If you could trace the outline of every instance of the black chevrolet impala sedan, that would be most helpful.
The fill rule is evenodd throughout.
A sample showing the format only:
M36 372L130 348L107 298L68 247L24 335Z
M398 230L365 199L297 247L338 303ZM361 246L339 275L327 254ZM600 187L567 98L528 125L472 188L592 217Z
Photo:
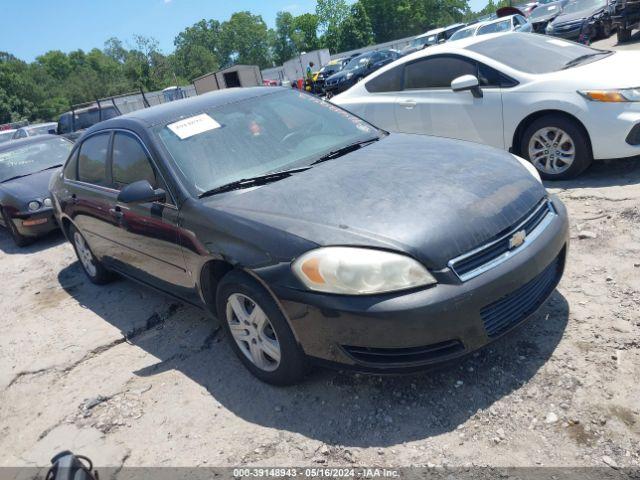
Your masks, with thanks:
M567 244L567 213L562 203L547 193L533 167L513 155L485 146L425 136L389 134L333 105L289 89L255 88L226 90L150 108L102 122L88 130L76 144L64 168L50 183L57 217L91 282L105 283L115 271L208 310L221 321L239 358L256 377L276 385L299 381L313 361L366 371L399 372L422 368L466 354L494 340L528 318L551 294L563 273Z

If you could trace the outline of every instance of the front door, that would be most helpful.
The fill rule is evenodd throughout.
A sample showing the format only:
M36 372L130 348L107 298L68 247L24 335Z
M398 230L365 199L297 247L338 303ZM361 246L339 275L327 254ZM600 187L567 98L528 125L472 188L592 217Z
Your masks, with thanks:
M480 65L474 60L455 55L432 55L406 64L404 72L404 89L397 94L395 113L398 131L406 133L418 133L472 141L504 149L502 105L502 95L499 85L494 85L490 75L486 75L487 67ZM451 88L451 81L463 75L473 75L479 78L483 96L479 98L475 97L468 91L454 92Z
M118 224L117 236L112 239L116 250L114 257L117 268L130 275L164 290L178 291L180 295L188 299L193 295L192 286L187 273L182 252L178 242L179 212L165 184L155 168L147 150L135 135L122 131L116 131L113 138L112 157L110 168L114 189L119 191L127 185L140 180L147 180L155 188L162 188L167 193L166 202L131 203L125 204L116 200L110 210Z

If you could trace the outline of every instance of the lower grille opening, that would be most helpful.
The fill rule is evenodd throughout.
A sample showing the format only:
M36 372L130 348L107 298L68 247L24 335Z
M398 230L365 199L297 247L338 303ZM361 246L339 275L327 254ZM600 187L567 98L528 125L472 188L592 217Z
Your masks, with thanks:
M387 364L407 364L433 361L439 358L448 356L463 351L464 347L460 341L456 340L451 340L425 346L402 348L380 348L348 346L343 346L344 350L356 360L364 363Z
M553 291L559 282L563 267L564 257L564 251L547 267L536 277L528 283L522 286L513 292L490 304L481 309L480 314L489 337L497 337L525 319L537 310Z

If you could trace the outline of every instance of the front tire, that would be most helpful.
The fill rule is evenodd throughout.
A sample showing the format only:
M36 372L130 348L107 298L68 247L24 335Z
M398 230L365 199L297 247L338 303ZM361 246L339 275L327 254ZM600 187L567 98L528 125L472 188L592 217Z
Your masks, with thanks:
M74 225L69 226L69 237L82 267L84 272L91 282L97 285L102 285L107 283L113 279L112 275L93 254L85 238Z
M6 227L10 235L16 246L21 248L29 245L33 243L34 239L20 234L15 225L7 214L3 209L2 212L2 216Z
M630 41L631 37L631 30L629 29L618 28L617 33L617 42L620 43L624 43Z
M234 271L224 276L217 289L217 306L218 317L229 338L233 350L248 370L259 379L267 383L281 386L294 384L300 382L307 372L307 360L294 335L287 321L271 296L258 282L245 273Z
M585 131L574 121L561 115L551 114L537 119L526 128L522 136L520 147L520 152L536 167L542 178L549 180L563 180L573 178L577 176L590 166L593 159L589 140Z

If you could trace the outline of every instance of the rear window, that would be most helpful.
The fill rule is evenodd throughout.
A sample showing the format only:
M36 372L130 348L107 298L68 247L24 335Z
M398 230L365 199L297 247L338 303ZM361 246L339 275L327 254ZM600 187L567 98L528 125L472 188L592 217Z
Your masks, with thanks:
M109 133L105 133L92 136L83 142L80 148L80 152L78 164L78 180L85 182L104 186L108 184L106 176L106 165L110 135Z

